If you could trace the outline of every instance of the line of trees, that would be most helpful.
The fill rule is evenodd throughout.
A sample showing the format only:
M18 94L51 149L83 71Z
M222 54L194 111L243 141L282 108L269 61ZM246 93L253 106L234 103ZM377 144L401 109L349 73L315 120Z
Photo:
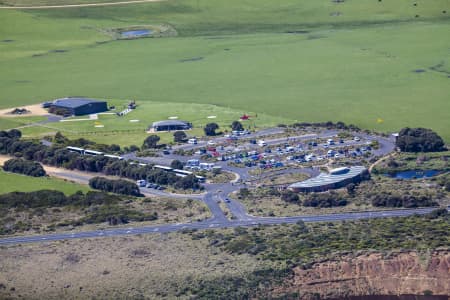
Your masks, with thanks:
M89 186L92 188L101 190L107 192L112 192L118 194L128 195L135 196L141 196L139 188L135 183L127 180L120 179L116 180L112 180L102 177L94 177L89 180Z
M41 177L46 175L46 173L44 169L40 163L32 161L28 161L23 159L10 159L4 163L3 169L8 172L10 172L22 174L29 176L37 177Z
M403 194L380 193L373 196L371 200L372 205L378 207L401 207L410 208L423 207L436 206L438 205L433 199L431 195L425 195Z
M79 191L72 195L68 196L59 191L51 190L37 190L39 191L25 192L13 192L0 195L0 208L9 209L13 208L21 210L31 208L44 208L68 206L81 207L89 207L95 205L110 205L117 204L121 199L119 196L97 191L90 191L85 194Z
M351 124L348 125L343 122L339 121L335 123L331 121L326 121L328 122L300 122L292 124L292 127L321 127L331 129L351 130L352 131L360 131L361 129L355 125ZM284 127L286 126L282 126L280 127Z
M132 164L127 161L110 158L103 156L90 156L68 151L65 146L56 144L51 146L46 146L37 142L21 140L21 133L17 130L0 131L0 154L6 154L21 158L28 161L36 161L48 165L74 170L93 172L123 177L134 180L145 179L150 182L160 185L170 185L174 186L179 181L178 187L195 188L199 187L197 178L188 181L169 172L152 168L152 166L141 166L137 164ZM186 183L191 182L191 187Z

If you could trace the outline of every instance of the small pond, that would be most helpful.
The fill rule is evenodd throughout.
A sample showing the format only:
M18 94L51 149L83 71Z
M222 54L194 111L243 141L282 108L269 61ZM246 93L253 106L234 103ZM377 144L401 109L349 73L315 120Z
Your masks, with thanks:
M410 171L405 171L389 174L386 175L390 177L398 179L415 179L428 178L432 177L441 173L441 171L435 170L424 170L426 171L420 170L408 170Z
M123 38L142 37L150 35L152 32L152 30L147 29L144 29L140 30L134 30L124 31L120 33L122 38Z

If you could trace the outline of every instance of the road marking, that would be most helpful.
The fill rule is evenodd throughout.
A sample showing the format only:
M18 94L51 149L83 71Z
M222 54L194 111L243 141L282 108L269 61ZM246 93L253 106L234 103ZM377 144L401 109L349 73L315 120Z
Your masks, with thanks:
M159 231L159 228L156 228L152 231L156 232Z
M131 233L131 231L129 230L127 231L125 232L127 233Z

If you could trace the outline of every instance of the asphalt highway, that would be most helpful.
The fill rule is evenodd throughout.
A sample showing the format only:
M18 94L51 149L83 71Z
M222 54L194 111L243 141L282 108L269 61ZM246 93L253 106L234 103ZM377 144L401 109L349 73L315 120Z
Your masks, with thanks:
M270 218L254 217L248 220L243 220L231 221L226 219L218 219L215 217L205 221L193 223L161 225L137 227L123 227L104 230L99 230L80 232L59 233L53 234L30 236L19 236L0 239L0 245L15 245L25 243L32 243L58 241L65 240L86 238L107 237L145 234L166 233L178 231L198 230L246 226L272 225L281 224L292 224L299 221L308 222L323 222L346 221L364 219L394 217L404 217L417 214L420 215L430 213L434 208L421 208L419 209L412 209L394 210L348 213L308 216Z

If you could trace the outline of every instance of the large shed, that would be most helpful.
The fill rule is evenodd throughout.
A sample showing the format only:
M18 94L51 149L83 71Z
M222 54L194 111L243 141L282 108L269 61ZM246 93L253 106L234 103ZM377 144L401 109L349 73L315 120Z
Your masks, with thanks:
M162 121L154 122L151 127L154 131L165 131L184 130L188 130L192 128L192 124L188 122L179 120L166 120Z
M62 99L57 99L52 102L49 109L50 111L54 111L59 110L64 112L65 114L76 115L76 116L81 115L92 114L107 111L107 102L105 101L86 98L60 98Z
M289 186L288 188L296 192L321 192L326 191L331 189L335 189L343 187L351 183L357 183L369 177L369 174L367 170L364 166L353 166L351 167L344 167L332 170L328 173L322 173L315 177L308 179L304 181L295 183Z

